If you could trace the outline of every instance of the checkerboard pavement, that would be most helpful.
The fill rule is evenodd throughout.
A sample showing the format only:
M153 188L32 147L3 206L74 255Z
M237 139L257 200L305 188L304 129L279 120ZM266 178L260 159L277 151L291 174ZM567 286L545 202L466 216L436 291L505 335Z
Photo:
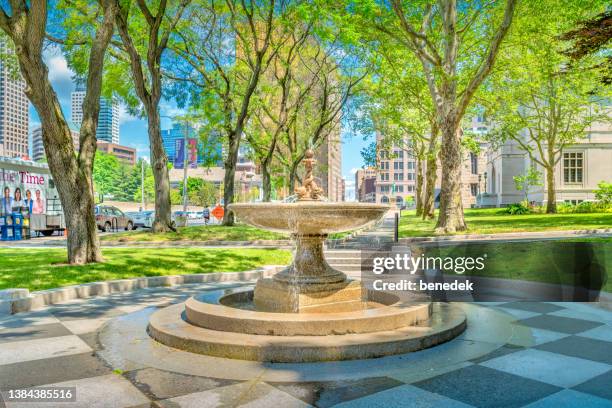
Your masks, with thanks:
M257 377L244 381L190 375L146 366L124 372L106 364L98 355L102 347L98 342L97 331L111 319L149 307L158 307L181 301L202 290L222 287L218 285L185 286L180 288L147 289L131 293L70 302L38 311L0 318L0 390L44 386L77 386L77 402L42 404L5 402L6 407L236 407L240 406L259 407L457 407L612 407L612 312L593 304L518 302L485 305L513 316L511 325L528 327L534 336L529 343L521 339L513 340L484 355L429 372L409 373L409 364L403 374L390 370L389 374L354 380L291 382L266 382ZM459 338L452 342L466 341Z

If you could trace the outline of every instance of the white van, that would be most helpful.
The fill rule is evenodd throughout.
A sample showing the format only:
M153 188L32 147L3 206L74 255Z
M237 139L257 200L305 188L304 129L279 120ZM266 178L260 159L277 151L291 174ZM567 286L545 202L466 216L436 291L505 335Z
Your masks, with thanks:
M22 213L28 220L27 224L30 229L30 234L33 236L39 233L46 236L50 236L56 231L63 231L65 227L64 215L58 193L47 164L17 159L0 157L0 216L9 215L15 212Z

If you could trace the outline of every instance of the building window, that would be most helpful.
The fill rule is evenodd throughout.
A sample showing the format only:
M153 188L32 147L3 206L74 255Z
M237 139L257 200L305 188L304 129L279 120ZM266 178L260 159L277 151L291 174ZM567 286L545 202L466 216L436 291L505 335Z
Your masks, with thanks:
M407 179L408 181L412 181L415 180L415 173L413 173L409 172L408 174L407 172Z
M583 200L571 199L567 199L563 201L567 204L576 205L577 205L583 202Z
M563 154L563 160L564 182L567 183L583 183L583 152L567 152Z
M412 185L408 185L407 188L407 192L413 192L414 190L414 186Z
M415 168L415 162L413 161L411 161L407 163L407 169L412 170Z
M403 173L394 173L394 181L403 181Z
M471 183L470 186L470 191L472 196L477 196L478 192L478 184L476 183Z
M394 170L403 170L403 165L404 163L400 161L395 161L394 164Z
M470 153L471 169L471 173L474 174L478 174L478 159L475 153L471 152Z

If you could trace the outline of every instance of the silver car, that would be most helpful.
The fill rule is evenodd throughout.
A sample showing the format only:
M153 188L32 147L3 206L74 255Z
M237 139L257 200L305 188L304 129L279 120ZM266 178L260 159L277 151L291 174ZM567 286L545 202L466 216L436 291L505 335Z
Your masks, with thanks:
M125 213L133 220L135 228L151 228L155 217L155 211L140 211L136 212L131 212Z

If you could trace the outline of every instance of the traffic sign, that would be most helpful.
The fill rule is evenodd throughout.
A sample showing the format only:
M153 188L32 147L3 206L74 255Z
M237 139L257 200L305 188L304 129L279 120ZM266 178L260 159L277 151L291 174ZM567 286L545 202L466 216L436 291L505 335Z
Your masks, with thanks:
M211 212L214 217L218 220L219 220L223 219L224 215L224 209L222 206L218 205L217 205Z

